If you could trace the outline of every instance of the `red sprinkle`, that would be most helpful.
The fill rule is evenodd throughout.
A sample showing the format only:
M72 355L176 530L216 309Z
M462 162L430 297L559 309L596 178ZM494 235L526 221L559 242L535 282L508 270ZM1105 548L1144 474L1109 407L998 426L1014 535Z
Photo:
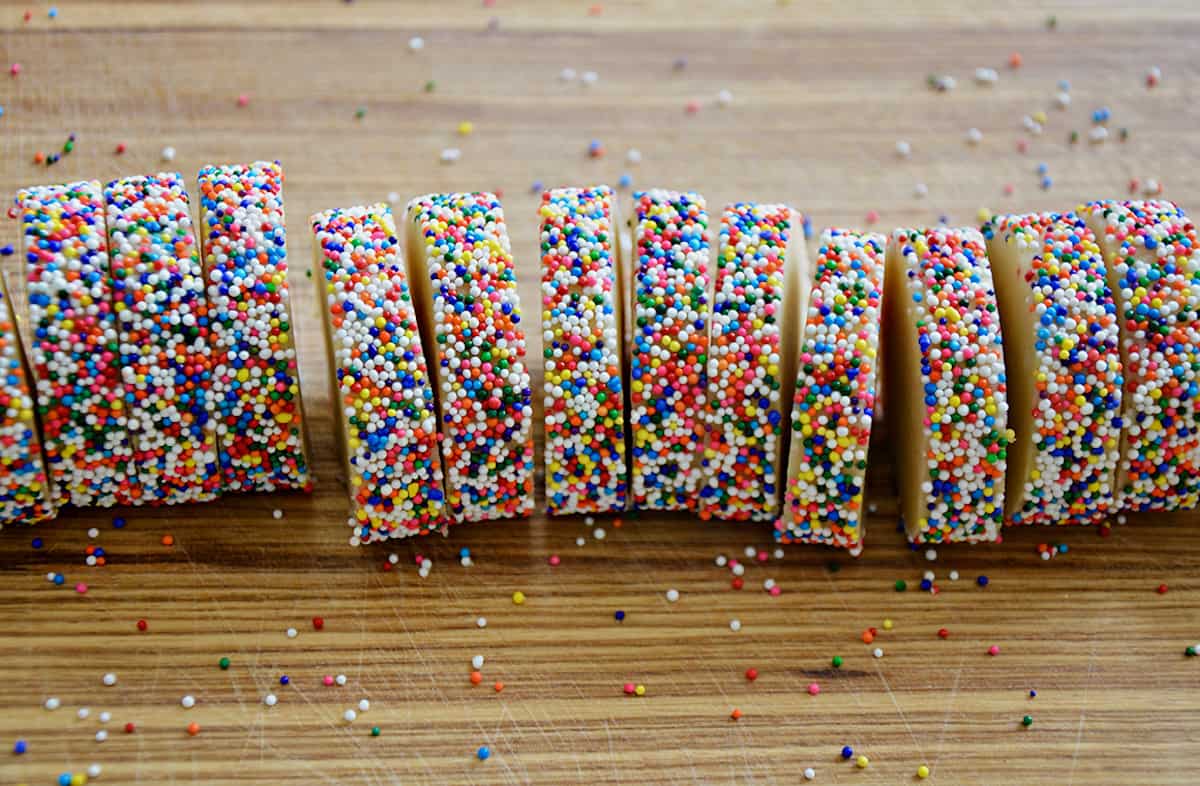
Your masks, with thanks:
M136 624L137 629L140 631L146 631L148 627L148 622L144 619L139 619Z
M136 727L133 722L127 722L124 726L125 733L129 734L134 733Z
M948 629L943 627L938 630L937 632L938 638L945 639L949 637L950 633Z
M732 589L737 590L741 590L744 585L744 580L740 577L733 578L731 583Z
M324 627L324 621L322 617L314 617L312 620L312 625L315 630L322 630Z
M746 679L750 681L755 681L758 676L758 670L754 668L750 668L746 670L745 675Z
M1158 594L1163 595L1167 593L1168 589L1168 585L1164 583L1159 585L1156 590Z
M119 155L123 154L127 148L125 143L121 142L122 143L118 143L115 149L115 154Z

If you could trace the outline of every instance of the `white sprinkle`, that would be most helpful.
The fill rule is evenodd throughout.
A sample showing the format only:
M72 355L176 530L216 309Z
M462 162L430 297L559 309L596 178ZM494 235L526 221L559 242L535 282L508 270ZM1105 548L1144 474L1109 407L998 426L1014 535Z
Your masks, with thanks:
M813 768L809 767L804 770L803 774L806 780L812 780L816 778L816 773Z
M560 70L559 78L561 81L568 82L572 81L576 78L577 74L573 68L567 67Z
M60 700L55 697L51 697L46 700L44 704L45 709L51 711L58 709L60 705Z
M917 198L921 198L925 197L928 193L928 188L925 183L921 182L917 182L914 187L914 194Z
M393 191L388 193L387 197L387 201L393 205L399 203L401 198L398 192Z
M336 684L340 686L344 686L347 682L347 677L343 674L338 674L335 679Z
M286 636L291 639L297 638L298 632L295 628L288 628L286 631Z
M673 603L679 601L680 594L677 589L671 588L666 591L666 598L669 602Z
M410 51L415 52L421 51L425 47L425 42L423 38L419 36L415 36L409 39L408 44Z
M279 520L283 518L284 512L280 509L274 509L272 515L275 520Z
M764 580L763 585L764 590L769 591L776 586L776 581L772 578L768 578Z
M934 88L941 92L946 92L954 89L957 83L954 77L947 75L941 75L934 78Z
M473 669L478 670L483 667L485 660L484 655L478 654L473 656L471 661Z
M740 620L735 618L729 622L730 631L737 632L741 630L742 624Z
M1144 196L1151 196L1160 193L1161 189L1157 181L1152 179L1147 179L1142 186L1142 192Z
M352 709L347 709L343 714L344 720L348 723L355 721L357 717L357 713Z
M959 574L957 570L951 570L949 574L950 581L957 581L959 578Z
M584 546L587 540L582 536L578 536L575 541L577 546L580 547Z
M938 556L937 550L933 548L930 548L925 551L924 556L927 561L936 561Z
M884 654L883 650L880 648L875 648L872 653L875 658L882 658Z
M118 679L116 673L107 673L103 676L102 681L105 686L112 686L116 684Z
M46 574L46 579L48 582L52 582L55 580L56 574L55 572L50 572Z
M461 156L461 150L457 148L446 148L441 151L440 157L441 163L452 163L458 160Z
M598 74L594 71L584 71L580 77L582 85L586 87L595 84L598 80Z
M745 566L741 563L737 563L732 566L731 571L735 576L742 576L745 571Z
M1125 514L1118 514L1116 517L1116 521L1118 525L1123 525L1127 523L1127 518Z
M91 566L95 566L97 563L97 558L93 555L89 555L85 561L86 565Z
M108 723L111 719L111 713L107 711L102 711L98 717L100 723Z
M871 513L875 513L879 510L877 504L872 502L868 504L868 511Z
M102 768L100 764L96 763L93 763L88 766L87 771L87 775L91 778L98 778L102 772Z
M966 137L967 143L974 145L978 144L982 141L983 135L981 131L977 128L972 127L967 132Z
M88 538L94 538L98 537L99 533L98 528L90 528L87 532Z
M1153 66L1148 70L1147 74L1147 78L1150 80L1157 81L1161 80L1161 70L1158 66Z
M637 148L632 148L626 152L626 162L631 165L635 165L641 162L642 158L641 152Z
M274 707L277 703L277 697L273 694L267 694L264 698L264 704L269 707Z
M95 738L96 742L101 743L107 740L108 736L108 732L102 729L95 733Z
M176 151L174 147L166 146L161 150L161 157L163 161L170 162L176 157Z
M1055 104L1061 109L1065 109L1071 104L1071 96L1068 92L1060 91L1055 94Z
M1027 115L1022 118L1022 123L1025 130L1034 135L1040 135L1043 131L1043 126L1031 116Z
M748 558L752 558L756 557L757 551L754 546L746 546L744 550L744 555Z
M1041 553L1041 558L1043 561L1047 561L1051 559L1051 551L1046 551Z
M897 155L903 158L907 158L911 155L912 149L910 143L904 140L900 140L896 142L895 148Z
M77 710L77 717L80 719L86 719L90 714L90 709L86 707L82 707Z
M715 559L715 565L718 567L725 567L728 561L726 555L718 555Z
M605 539L606 535L605 529L597 527L593 532L593 537L597 540L601 540Z
M924 572L923 577L925 580L934 581L935 577L934 571L930 570Z
M784 549L781 547L776 547L773 553L773 557L778 560L783 559L785 555Z
M477 618L476 623L478 627L482 629L487 627L487 621L486 617L482 617Z
M195 700L193 696L189 695L184 695L181 700L181 704L183 708L188 709L192 708L195 704Z
M360 700L358 704L359 712L367 712L370 708L370 704L369 700L364 698Z
M726 89L723 89L718 92L717 99L718 105L724 107L732 103L733 97L732 92Z
M460 562L461 566L465 567L469 567L473 566L473 559L469 556L464 556L460 558Z
M394 565L399 562L399 556L395 553L391 553L388 558L389 563Z
M1089 140L1093 143L1101 143L1108 138L1108 129L1103 126L1096 126L1089 130Z
M975 81L979 84L985 86L990 86L998 81L998 74L995 69L985 68L977 68L974 73Z

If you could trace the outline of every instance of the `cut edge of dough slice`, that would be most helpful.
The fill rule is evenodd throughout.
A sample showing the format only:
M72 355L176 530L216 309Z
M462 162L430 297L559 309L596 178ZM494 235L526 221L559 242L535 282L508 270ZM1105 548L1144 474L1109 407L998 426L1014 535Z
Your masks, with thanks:
M795 429L802 417L800 403L794 400L789 425L791 436L785 501L775 532L780 541L828 545L847 549L855 556L861 553L865 532L863 501L866 490L866 462L881 374L882 348L880 344L884 294L886 235L868 232L861 233L833 228L823 231L813 268L811 289L794 324L801 343L794 385L796 392L829 382L814 372L802 377L804 355L816 353L816 333L827 317L821 309L831 307L837 298L860 297L861 314L845 313L849 323L835 332L848 358L860 355L866 363L852 381L843 373L842 380L850 392L823 398L821 403L835 411L815 409L812 414L828 419L830 414L839 414L837 421L825 423L820 433L826 443L839 438L838 429L846 429L845 439L855 438L861 447L861 460L856 450L847 462L844 449L834 473L855 483L858 490L847 499L831 498L823 493L804 457L804 436ZM835 258L853 265L853 277L847 272L822 269L824 263ZM841 523L836 530L830 524L834 518ZM825 358L818 367L828 369Z

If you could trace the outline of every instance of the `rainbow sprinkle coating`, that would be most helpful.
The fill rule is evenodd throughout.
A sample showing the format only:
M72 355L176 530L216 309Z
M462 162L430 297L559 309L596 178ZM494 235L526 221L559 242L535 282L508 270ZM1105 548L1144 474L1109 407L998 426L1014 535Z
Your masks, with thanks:
M21 343L11 309L8 292L0 279L0 364L4 368L3 384L0 388L0 526L17 523L32 523L54 517L56 512L49 492L49 481L44 467L35 421L34 404L27 378Z
M1006 377L996 299L982 235L975 228L898 229L893 232L887 276L901 292L890 309L916 328L921 397L925 405L923 418L925 466L919 488L901 487L901 499L917 499L917 521L906 521L910 541L927 543L995 541L1002 521L1006 449L1013 436L1007 425ZM898 329L889 324L889 333Z
M446 473L446 496L452 515L461 522L530 515L534 505L531 382L525 364L526 345L516 287L515 268L500 201L491 193L429 194L409 202L407 258L431 365L435 365L440 381L437 390L443 437L442 452Z
M114 309L118 319L123 378L130 436L145 502L164 505L214 499L221 481L208 393L212 374L209 315L204 296L203 276L182 176L176 172L116 179L105 187Z
M330 210L311 217L316 241L317 285L330 364L331 398L337 408L338 444L346 463L352 508L348 523L354 530L351 545L421 534L442 528L444 499L434 400L396 230L389 207L381 205Z
M702 518L771 521L778 515L780 480L786 458L782 454L785 395L794 366L795 341L785 341L780 328L787 316L785 294L796 297L795 289L801 286L797 256L804 258L803 245L789 246L792 228L802 223L787 205L739 203L725 207L721 220L710 331L705 419L707 431L701 463L703 485L699 493L699 512Z
M1122 374L1116 308L1107 280L1102 253L1085 221L1074 215L1035 214L998 217L983 228L984 237L1015 245L1033 257L1028 269L1016 271L1028 286L1029 300L1013 301L1014 308L1032 308L1033 332L1030 336L1006 335L1008 351L1012 355L1018 342L1032 342L1035 361L1032 380L1017 380L1009 373L1011 403L1016 404L1016 385L1028 385L1037 391L1032 403L1033 434L1016 434L1036 451L1026 479L1011 479L1005 488L1010 524L1087 524L1100 520L1114 510L1113 490L1121 429ZM1016 329L1014 320L1005 320L1006 331ZM1006 306L1000 286L1002 316Z
M113 307L103 193L99 181L32 187L19 191L17 199L23 233L31 333L30 358L39 401L37 406L42 428L42 443L56 504L95 505L133 504L142 496L128 436L120 368L121 356Z
M882 234L830 229L823 232L814 266L815 281L805 317L793 407L789 472L783 513L775 527L778 541L831 545L860 553L864 539L863 504L869 443L876 402L881 313L884 281L886 237Z
M1125 374L1124 431L1117 487L1122 506L1136 511L1190 509L1200 501L1200 383L1195 378L1200 365L1200 263L1195 226L1174 203L1154 200L1142 202L1094 202L1080 208L1105 248L1111 285L1118 304Z
M286 488L311 489L303 428L301 400L288 285L281 168L278 163L258 162L248 165L206 166L199 173L200 228L208 302L211 309L214 363L211 393L224 489L231 491L270 491Z
M626 507L627 479L623 392L619 262L615 257L615 235L612 217L613 192L606 185L592 188L563 188L544 191L541 204L542 310L544 356L545 470L547 509L552 514L622 511Z
M655 190L634 193L634 213L630 220L634 228L633 319L630 401L633 438L632 475L635 504L644 509L680 510L695 509L700 481L700 463L693 460L703 445L709 321L709 245L706 237L708 222L704 199L698 193Z

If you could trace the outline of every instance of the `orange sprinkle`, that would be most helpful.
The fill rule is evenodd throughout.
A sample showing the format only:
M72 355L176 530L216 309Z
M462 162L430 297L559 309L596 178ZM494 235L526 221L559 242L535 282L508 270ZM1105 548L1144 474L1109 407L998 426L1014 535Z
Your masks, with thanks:
M470 677L470 681L472 685L477 685L481 684L482 680L482 674L476 670L471 672Z
M186 727L187 733L191 736L195 736L199 734L200 730L200 726L197 722L192 722Z
M162 535L161 541L162 545L169 547L174 545L174 539L173 535L169 534Z
M504 683L498 680L494 685L494 690L498 693L504 690Z
M742 713L740 709L735 709L732 711L730 716L732 720L737 721L742 717Z

